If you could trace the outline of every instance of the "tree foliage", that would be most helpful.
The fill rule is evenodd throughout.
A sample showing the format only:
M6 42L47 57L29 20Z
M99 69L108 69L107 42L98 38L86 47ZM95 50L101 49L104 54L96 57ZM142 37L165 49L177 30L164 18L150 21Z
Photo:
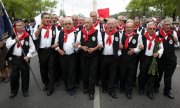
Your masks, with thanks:
M127 7L126 8L127 11L132 12L133 15L151 16L155 15L159 15L163 17L167 16L171 16L175 13L176 15L180 15L180 0L131 0L131 1Z
M57 0L2 0L10 17L10 18L14 17L12 18L20 18L31 19L35 17L37 15L43 11L46 11L54 7L57 2Z

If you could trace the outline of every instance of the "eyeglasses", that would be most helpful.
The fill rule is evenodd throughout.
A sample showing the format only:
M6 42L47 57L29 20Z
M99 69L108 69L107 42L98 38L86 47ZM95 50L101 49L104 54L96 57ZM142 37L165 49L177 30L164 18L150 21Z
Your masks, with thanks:
M74 21L79 21L76 19L71 19Z
M89 16L92 17L97 17L95 16Z

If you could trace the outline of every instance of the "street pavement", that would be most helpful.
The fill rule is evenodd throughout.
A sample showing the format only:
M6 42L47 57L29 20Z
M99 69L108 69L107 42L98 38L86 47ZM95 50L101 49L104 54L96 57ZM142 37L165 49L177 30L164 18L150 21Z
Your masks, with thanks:
M18 94L15 98L11 99L9 99L10 91L10 86L9 82L7 83L0 83L0 108L179 108L180 106L180 102L178 102L180 99L180 50L179 48L176 52L178 64L175 72L173 76L172 87L172 92L176 98L172 100L164 96L163 95L163 89L164 85L163 80L161 82L160 91L159 93L155 93L155 100L151 100L145 95L142 96L138 95L137 87L134 88L133 92L133 96L132 100L128 100L125 95L125 94L120 93L117 89L116 91L118 98L119 99L113 99L107 94L103 94L101 89L97 85L96 88L96 92L94 101L89 100L87 95L82 92L82 83L80 87L80 88L76 90L77 94L77 96L73 97L69 96L66 92L62 91L64 90L64 86L62 81L60 81L60 85L59 87L55 87L55 91L53 95L51 96L47 96L46 93L41 90L39 90L36 84L34 79L31 73L30 82L29 97L23 97L22 92L20 87ZM35 57L31 59L31 66L40 85L42 90L43 85L41 79L39 69L38 57L36 55Z

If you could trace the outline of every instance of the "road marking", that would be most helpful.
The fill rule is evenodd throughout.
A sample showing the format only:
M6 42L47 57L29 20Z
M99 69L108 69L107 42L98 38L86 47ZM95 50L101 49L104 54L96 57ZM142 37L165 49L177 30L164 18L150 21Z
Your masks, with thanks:
M177 64L177 68L179 68L180 66L179 64Z
M95 89L95 95L94 104L94 108L100 108L100 102L99 91L99 87L96 86Z

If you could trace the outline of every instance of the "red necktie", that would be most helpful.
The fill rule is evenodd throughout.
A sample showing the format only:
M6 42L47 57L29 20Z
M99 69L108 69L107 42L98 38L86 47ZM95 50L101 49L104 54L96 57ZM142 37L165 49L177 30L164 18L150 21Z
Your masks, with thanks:
M66 43L67 42L68 34L69 34L75 30L74 26L73 28L72 26L70 30L66 30L65 28L63 29L64 33L64 42Z
M114 35L117 31L117 29L115 29L111 32L110 32L107 30L105 30L105 32L108 36L107 41L106 39L106 44L108 44L110 46L112 43L112 35Z
M96 30L94 27L93 25L89 31L88 33L87 31L84 27L82 30L82 33L85 35L84 42L88 41L89 36L95 32Z
M24 33L20 36L19 40L20 38L20 41L22 40L29 36L29 35L25 30ZM17 42L17 47L18 49L21 45L21 44L20 42L18 44Z
M44 37L44 38L48 38L49 36L49 30L51 27L52 26L48 25L43 27L46 31Z
M156 34L154 33L151 37L151 39L148 33L147 31L145 34L144 34L146 38L150 41L148 45L148 50L150 50L152 45L152 41L156 38Z
M137 34L133 32L129 34L127 33L125 33L126 38L125 43L125 49L129 48L128 47L129 42L129 38L133 36L135 34Z

